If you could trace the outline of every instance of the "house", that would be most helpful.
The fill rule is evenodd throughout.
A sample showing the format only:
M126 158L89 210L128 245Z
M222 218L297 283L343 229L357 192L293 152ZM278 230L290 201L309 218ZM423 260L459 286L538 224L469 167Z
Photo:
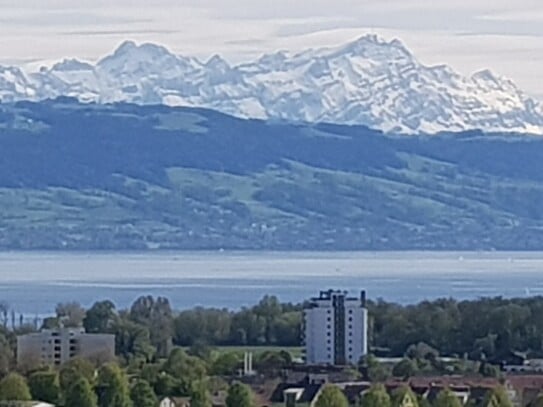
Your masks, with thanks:
M190 398L184 397L166 397L160 401L159 407L190 407L191 403L190 402Z
M292 383L281 383L276 387L271 396L270 399L271 404L282 404L289 407L302 406L314 406L324 386L324 384L320 383L303 382L298 384Z
M528 407L539 395L543 393L543 375L508 375L506 379L506 389L511 389L511 394L515 393L514 397L510 396L514 406L517 407Z

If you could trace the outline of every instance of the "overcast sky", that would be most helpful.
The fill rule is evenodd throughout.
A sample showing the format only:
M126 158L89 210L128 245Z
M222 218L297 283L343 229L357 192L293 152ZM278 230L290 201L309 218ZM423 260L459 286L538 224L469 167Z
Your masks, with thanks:
M512 79L527 92L543 98L543 0L131 0L0 0L0 63L6 64L56 60L70 55L91 61L110 52L123 40L132 39L138 42L149 41L163 44L176 53L196 56L205 59L216 53L233 62L248 60L259 54L280 49L294 50L340 44L370 32L378 34L387 39L400 38L424 64L446 63L464 74L487 68Z

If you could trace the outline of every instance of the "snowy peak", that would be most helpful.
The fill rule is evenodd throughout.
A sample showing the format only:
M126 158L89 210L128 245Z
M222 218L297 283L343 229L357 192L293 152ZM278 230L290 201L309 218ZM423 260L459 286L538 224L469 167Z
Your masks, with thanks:
M466 78L446 65L426 66L420 63L404 44L396 39L389 41L375 35L365 35L349 43L330 48L310 49L296 53L281 51L264 55L251 62L233 66L216 54L203 63L196 58L177 55L160 45L125 41L111 54L92 65L75 59L66 59L48 69L26 75L17 68L0 66L0 100L5 101L28 99L37 100L61 96L75 97L82 101L105 103L124 101L141 104L162 104L207 107L240 117L285 120L297 122L329 122L343 124L360 124L385 131L410 134L477 129L488 131L522 132L543 134L543 108L537 100L529 97L511 81L485 69Z
M92 70L94 69L93 65L71 58L73 59L65 59L61 62L54 64L50 71L56 71L60 72L67 71L79 71Z
M23 72L22 70L16 67L8 67L0 65L0 102L9 102L24 99L32 99L36 97L36 92L29 79Z
M402 42L396 39L389 42L375 35L366 35L342 47L341 46L335 55L353 56L366 58L375 60L387 60L389 61L399 59L410 60L414 59L413 55L409 52Z

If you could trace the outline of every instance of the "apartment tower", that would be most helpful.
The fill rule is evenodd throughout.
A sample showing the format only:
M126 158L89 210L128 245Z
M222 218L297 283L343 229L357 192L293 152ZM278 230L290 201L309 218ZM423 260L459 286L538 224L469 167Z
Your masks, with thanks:
M366 306L366 293L362 291L359 298L349 297L346 291L321 291L319 296L311 299L304 311L304 325L305 359L308 365L340 365L357 364L361 358L367 354L368 318Z

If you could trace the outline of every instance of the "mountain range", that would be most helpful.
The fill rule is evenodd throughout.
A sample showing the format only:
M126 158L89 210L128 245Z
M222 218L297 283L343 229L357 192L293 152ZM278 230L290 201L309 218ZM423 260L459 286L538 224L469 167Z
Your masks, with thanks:
M107 105L79 102L68 97L50 101L0 103L0 249L140 250L147 249L344 250L456 249L461 250L541 250L543 238L543 138L506 133L486 134L479 131L410 136L387 134L361 126L325 124L296 124L237 118L207 109L119 103Z
M255 61L232 65L218 55L204 62L192 57L175 55L163 46L148 43L140 45L130 41L124 42L113 53L94 63L68 59L32 72L11 66L0 66L0 101L6 103L24 100L37 101L65 96L77 98L80 102L112 103L127 102L145 105L163 104L173 106L205 107L238 117L305 123L321 122L363 125L389 133L418 134L433 134L445 131L476 130L543 134L543 109L540 103L516 87L514 83L487 70L465 77L446 66L424 66L399 40L387 41L373 35L367 35L353 42L333 48L311 49L299 53L279 52L263 56Z

